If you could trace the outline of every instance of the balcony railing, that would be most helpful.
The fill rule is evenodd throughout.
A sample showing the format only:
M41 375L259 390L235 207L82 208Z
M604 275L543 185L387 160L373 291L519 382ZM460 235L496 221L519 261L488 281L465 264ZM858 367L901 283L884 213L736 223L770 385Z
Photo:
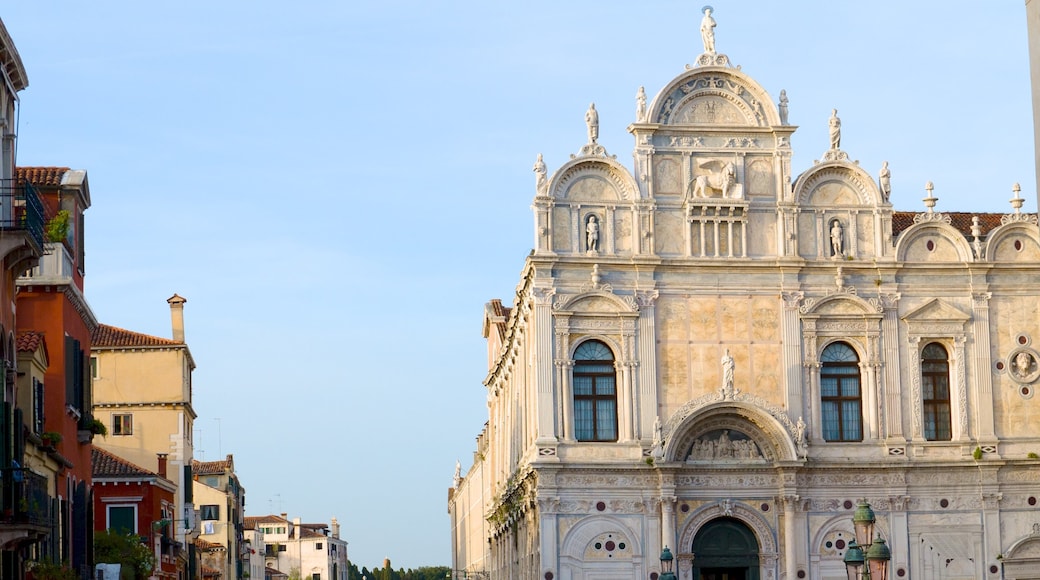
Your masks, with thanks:
M25 468L0 468L0 491L0 523L11 524L21 524L48 527L53 523L52 500L48 493L46 477L35 473Z
M13 179L0 179L0 231L9 231L14 230L25 231L36 246L41 253L44 246L44 226L45 222L44 207L36 190L31 183L25 182L20 183Z

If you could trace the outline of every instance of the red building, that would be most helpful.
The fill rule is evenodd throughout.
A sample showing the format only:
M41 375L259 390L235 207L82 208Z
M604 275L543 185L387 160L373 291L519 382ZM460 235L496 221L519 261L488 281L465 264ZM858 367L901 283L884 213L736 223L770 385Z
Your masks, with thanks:
M176 521L174 495L178 486L166 476L167 458L165 454L157 454L157 472L152 472L99 448L94 448L92 452L94 495L94 529L99 532L110 529L140 535L152 547L156 556L157 567L152 577L173 579L177 577L177 570L173 526Z
M51 216L45 228L44 254L37 265L16 281L17 328L19 332L36 331L44 336L49 362L43 380L44 418L42 435L68 465L59 477L56 490L59 522L58 559L81 571L93 569L92 460L91 453L94 431L98 428L93 425L89 350L92 329L98 324L83 294L84 258L84 211L91 205L86 172L62 167L17 167L16 172L17 183L31 185L38 193L46 215Z

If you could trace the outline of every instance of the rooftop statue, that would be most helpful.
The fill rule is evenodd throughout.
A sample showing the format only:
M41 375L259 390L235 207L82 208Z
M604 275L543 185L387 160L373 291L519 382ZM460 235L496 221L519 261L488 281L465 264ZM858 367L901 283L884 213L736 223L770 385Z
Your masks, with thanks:
M714 30L716 26L716 22L711 16L713 9L710 5L702 9L704 16L702 20L700 29L705 53L715 54L715 37Z
M841 122L837 114L837 109L833 109L829 122L830 147L834 150L840 149L841 131Z
M599 126L598 112L596 111L594 103L591 103L589 108L586 113L585 117L588 133L589 144L595 144L598 138Z

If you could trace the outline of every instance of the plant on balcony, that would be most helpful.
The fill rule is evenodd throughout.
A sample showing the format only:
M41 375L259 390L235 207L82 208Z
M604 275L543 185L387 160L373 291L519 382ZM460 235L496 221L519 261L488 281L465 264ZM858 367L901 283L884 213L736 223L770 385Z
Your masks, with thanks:
M107 438L108 431L106 425L101 421L95 418L92 418L88 426L89 431L95 435L100 435Z
M67 239L70 228L70 221L71 215L68 210L61 210L45 224L45 236L47 242L62 242Z
M44 445L54 447L63 440L62 434L52 431L42 432L41 437Z

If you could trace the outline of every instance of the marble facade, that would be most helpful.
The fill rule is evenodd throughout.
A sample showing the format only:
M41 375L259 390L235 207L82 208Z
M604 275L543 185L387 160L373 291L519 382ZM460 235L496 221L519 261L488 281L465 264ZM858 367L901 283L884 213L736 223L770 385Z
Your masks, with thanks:
M457 477L449 495L454 569L493 578L561 580L657 579L662 548L676 553L679 580L696 580L727 568L761 580L845 578L844 557L857 500L867 499L878 515L877 529L893 551L890 578L963 579L1040 577L1040 400L1034 400L1040 372L1040 242L1036 214L1023 213L1021 200L1006 213L969 214L937 212L931 189L921 211L896 211L889 200L888 164L874 177L840 149L840 120L819 162L793 174L786 96L778 103L752 78L713 45L647 103L642 87L636 105L634 166L627 169L597 143L598 115L580 151L553 172L535 162L534 243L511 307L494 300L485 309L484 332L489 347L488 424L478 438L472 468ZM594 441L583 434L576 350L590 339L608 347L614 393L599 421L614 419L613 436ZM839 420L829 399L832 345L844 347L853 360L841 368L856 377L856 397L841 403ZM749 540L746 551L722 554L708 539L725 531ZM828 426L836 421L849 431L836 439ZM946 355L938 364L924 355L927 348ZM932 392L937 379L947 387L945 398Z

